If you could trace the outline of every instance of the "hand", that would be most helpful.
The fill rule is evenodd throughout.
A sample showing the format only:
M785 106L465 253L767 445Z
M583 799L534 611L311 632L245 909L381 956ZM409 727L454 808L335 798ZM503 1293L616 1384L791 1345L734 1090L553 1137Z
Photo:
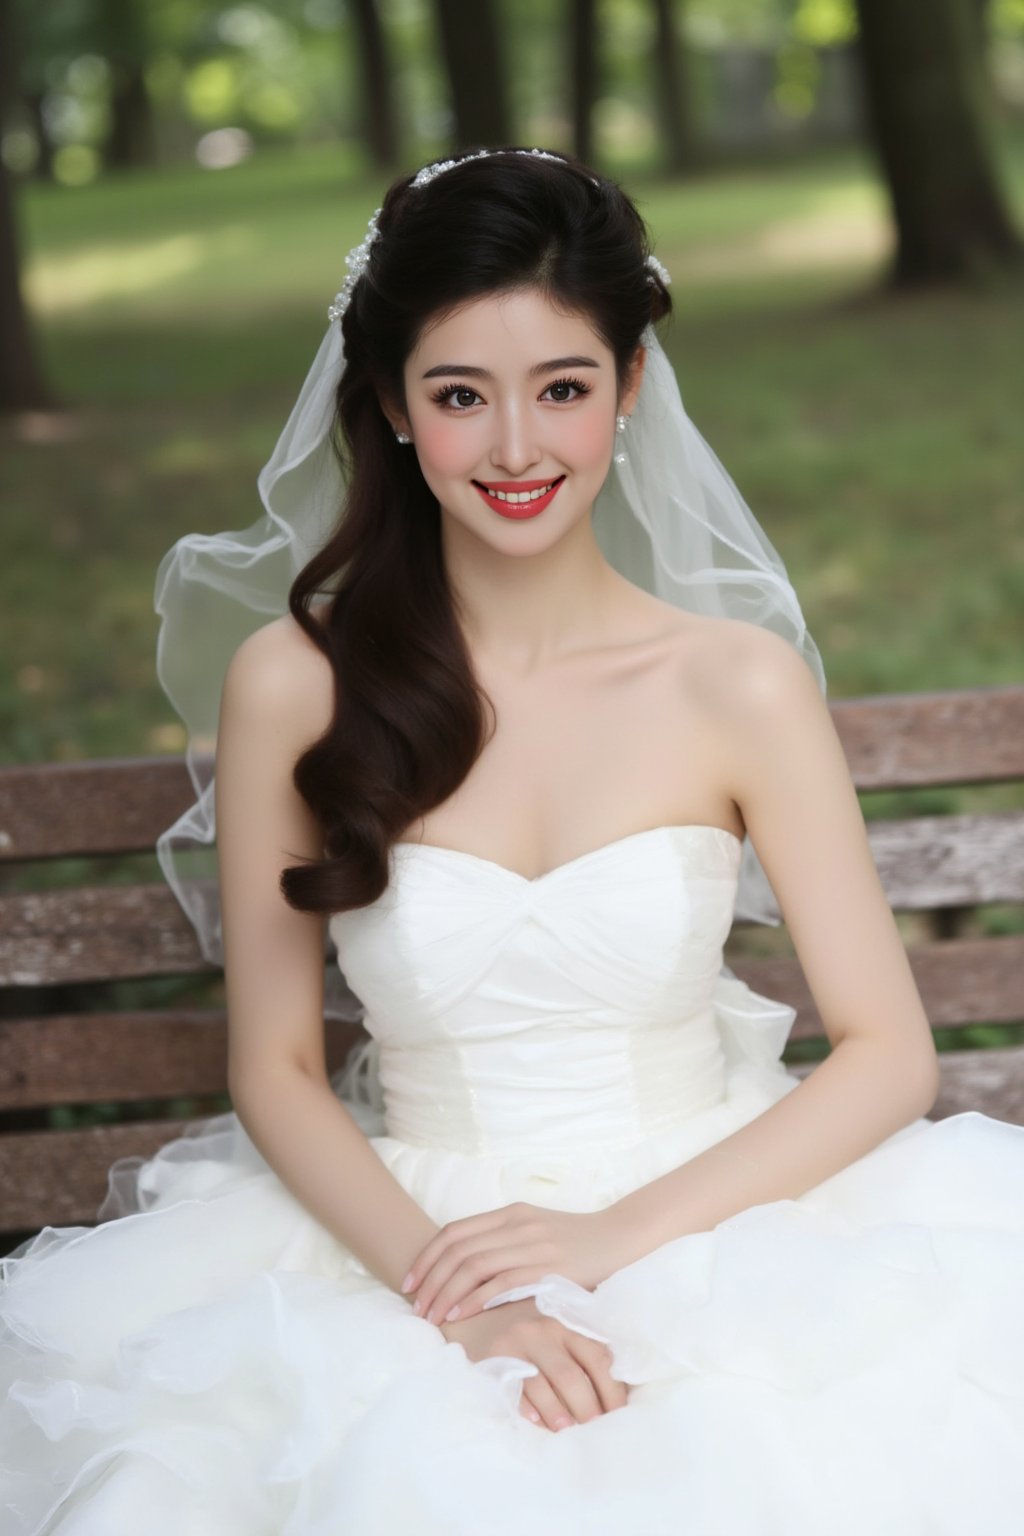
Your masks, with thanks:
M590 1290L624 1264L620 1218L612 1206L591 1214L565 1212L519 1203L447 1223L419 1253L402 1288L404 1295L418 1290L414 1311L429 1321L454 1320L452 1309L457 1317L466 1318L479 1314L490 1298L519 1285L533 1283L554 1272Z
M611 1352L605 1344L581 1335L554 1319L539 1314L532 1298L504 1304L480 1315L440 1324L440 1330L448 1342L460 1342L470 1360L512 1355L537 1366L539 1373L523 1381L519 1413L548 1429L557 1430L590 1420L607 1411L627 1405L628 1386L610 1375Z

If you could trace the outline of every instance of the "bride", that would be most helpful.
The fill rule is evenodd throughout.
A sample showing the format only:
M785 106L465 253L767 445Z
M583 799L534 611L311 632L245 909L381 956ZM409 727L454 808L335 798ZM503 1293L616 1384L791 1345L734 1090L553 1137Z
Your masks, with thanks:
M687 415L654 329L672 303L633 202L578 160L513 148L439 161L392 185L355 252L310 376L260 486L269 516L246 534L182 540L160 568L161 676L198 740L216 703L216 777L196 775L197 805L161 842L164 868L226 976L232 1109L112 1181L99 1227L45 1230L4 1261L1 1450L11 1533L272 1533L634 1533L1008 1533L1024 1496L1023 1130L971 1113L932 1124L938 1057L824 696L820 661L778 557ZM794 1010L754 993L720 965L736 912L772 921L782 911L833 1049L803 1082L779 1062ZM324 1009L364 1021L370 1041L335 1079L325 1064ZM186 843L210 842L216 828L220 910L184 872ZM338 949L325 997L325 941Z

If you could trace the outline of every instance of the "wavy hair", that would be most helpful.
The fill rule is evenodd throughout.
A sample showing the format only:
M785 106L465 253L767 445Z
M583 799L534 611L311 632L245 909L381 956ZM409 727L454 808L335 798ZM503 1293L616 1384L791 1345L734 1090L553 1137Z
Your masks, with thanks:
M285 867L280 878L283 896L297 910L331 913L366 905L387 889L389 847L416 818L448 799L463 781L489 739L485 704L494 708L475 675L442 556L440 508L409 449L398 444L380 401L406 408L403 366L428 323L480 296L536 288L563 311L584 315L613 354L620 397L644 329L671 311L669 292L647 262L650 246L645 222L620 186L571 156L541 157L508 147L458 162L417 188L411 174L394 181L384 198L368 260L341 319L346 364L337 389L333 444L347 478L347 494L333 535L296 577L288 594L291 614L331 663L335 681L333 718L326 732L297 759L293 781L324 830L325 858ZM310 610L314 596L332 594L315 616Z

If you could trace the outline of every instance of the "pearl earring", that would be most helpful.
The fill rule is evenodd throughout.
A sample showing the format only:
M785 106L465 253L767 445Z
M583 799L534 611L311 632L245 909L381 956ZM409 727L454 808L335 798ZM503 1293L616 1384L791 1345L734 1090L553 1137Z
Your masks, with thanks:
M402 444L409 444L412 440L410 436L401 431L396 431L395 436L397 441Z
M616 432L621 434L625 432L629 418L625 415L618 415L616 418ZM614 462L618 464L624 464L626 461L626 453L618 453L614 455Z

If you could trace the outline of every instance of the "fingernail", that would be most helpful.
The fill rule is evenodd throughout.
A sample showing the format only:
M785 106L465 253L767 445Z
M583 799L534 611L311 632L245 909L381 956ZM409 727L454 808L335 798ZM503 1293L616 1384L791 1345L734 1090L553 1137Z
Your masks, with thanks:
M413 1272L410 1271L402 1281L401 1288L402 1293L405 1293L411 1289L413 1278Z
M445 1320L448 1321L452 1321L460 1315L460 1305L455 1305L447 1312Z
M540 1415L538 1411L531 1408L528 1415L530 1419L537 1423L540 1419Z
M555 1422L555 1426L558 1430L569 1426L573 1422L572 1419L564 1415L560 1415Z
M412 1309L415 1314L418 1314L420 1311L421 1303L418 1297L413 1304Z

